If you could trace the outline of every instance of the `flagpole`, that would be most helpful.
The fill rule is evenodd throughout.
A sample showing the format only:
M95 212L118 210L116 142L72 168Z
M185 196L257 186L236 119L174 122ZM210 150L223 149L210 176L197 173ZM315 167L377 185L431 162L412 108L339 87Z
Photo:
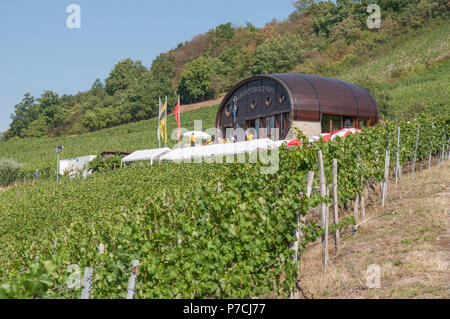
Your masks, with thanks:
M159 107L158 105L159 110L158 114L157 129L158 142L159 148L161 148L160 137L160 125L161 109L161 99L159 96Z
M180 118L181 112L181 108L180 95L178 95L178 122L181 123L181 116ZM178 128L178 142L180 139L180 134L181 136L180 127L181 126L179 123Z
M166 95L165 103L166 107L165 108L165 123L164 127L165 131L164 138L165 146L166 148L167 136L167 110L168 106L167 105L167 97Z

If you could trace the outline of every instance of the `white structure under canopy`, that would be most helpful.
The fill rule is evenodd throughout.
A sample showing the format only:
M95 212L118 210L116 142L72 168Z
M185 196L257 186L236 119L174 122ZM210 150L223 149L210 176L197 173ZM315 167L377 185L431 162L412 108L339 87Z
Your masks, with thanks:
M98 156L92 155L89 155L85 156L68 159L60 160L59 164L60 170L59 170L61 175L63 175L67 172L68 172L70 176L77 174L79 172L83 172L83 176L85 176L90 173L89 172L86 165L87 164L97 157Z
M278 147L275 142L267 138L263 139L257 139L248 141L223 144L214 144L206 146L192 147L175 149L160 157L161 160L178 161L186 160L192 158L203 157L205 158L217 156L224 156L236 154L249 153L257 150L258 149L272 149Z
M167 148L152 149L146 150L140 150L136 151L129 155L125 157L121 160L122 164L126 162L139 161L143 161L145 160L150 161L153 165L153 161L158 159L160 156L170 152L170 148L165 147Z

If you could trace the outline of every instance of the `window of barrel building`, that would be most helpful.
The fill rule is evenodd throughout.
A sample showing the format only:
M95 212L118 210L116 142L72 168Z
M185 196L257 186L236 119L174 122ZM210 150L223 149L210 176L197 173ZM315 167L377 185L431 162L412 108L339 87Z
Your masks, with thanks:
M352 128L356 126L356 118L354 117L344 117L343 120L343 127L346 128Z
M255 122L256 138L259 139L261 135L260 129L261 123L260 124L260 119L256 119Z
M247 120L246 123L246 133L253 136L254 137L256 137L257 133L256 132L256 125L255 120Z
M282 133L285 126L284 127L283 118L283 114L280 114L276 116L277 125L278 129L277 132L278 130L278 140L282 135Z
M290 118L290 114L288 111L287 113L283 113L283 130L287 128L289 123Z
M268 137L274 140L278 139L278 135L276 123L276 117L274 116L270 116L269 119L269 133Z
M361 129L363 127L368 127L369 123L369 122L368 118L361 118L359 119L358 128Z
M225 111L225 113L227 117L230 117L232 113L232 105L230 103L226 106Z
M322 114L321 127L322 134L323 133L328 133L342 129L343 125L343 121L342 116L333 115L327 114Z

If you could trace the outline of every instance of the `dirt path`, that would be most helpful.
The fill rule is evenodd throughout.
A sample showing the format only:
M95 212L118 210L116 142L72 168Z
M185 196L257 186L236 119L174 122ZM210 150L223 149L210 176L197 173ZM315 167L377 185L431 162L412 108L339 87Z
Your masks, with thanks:
M321 255L320 245L309 250L302 257L302 263L300 267L299 278L302 288L315 298L449 298L450 294L450 161L435 167L430 170L417 171L414 177L405 174L396 189L394 182L390 184L385 209L381 209L379 201L366 209L367 219L387 213L395 213L366 223L353 237L350 233L342 237L340 253L336 255L333 239L329 244L330 261L327 274L322 276ZM367 267L372 264L380 266L380 278L381 288L368 288L366 278Z
M198 103L186 105L181 105L181 113L182 113L205 107L207 107L219 104L222 102L223 97L221 97L219 98L214 100L206 101Z

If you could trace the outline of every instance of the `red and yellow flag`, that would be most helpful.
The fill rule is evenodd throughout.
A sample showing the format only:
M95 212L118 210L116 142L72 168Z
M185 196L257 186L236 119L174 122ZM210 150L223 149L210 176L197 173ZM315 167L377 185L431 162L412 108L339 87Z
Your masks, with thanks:
M178 135L178 141L180 141L181 136L180 119L180 112L181 108L180 101L180 96L178 96L178 101L176 105L174 113L175 119L177 123Z

